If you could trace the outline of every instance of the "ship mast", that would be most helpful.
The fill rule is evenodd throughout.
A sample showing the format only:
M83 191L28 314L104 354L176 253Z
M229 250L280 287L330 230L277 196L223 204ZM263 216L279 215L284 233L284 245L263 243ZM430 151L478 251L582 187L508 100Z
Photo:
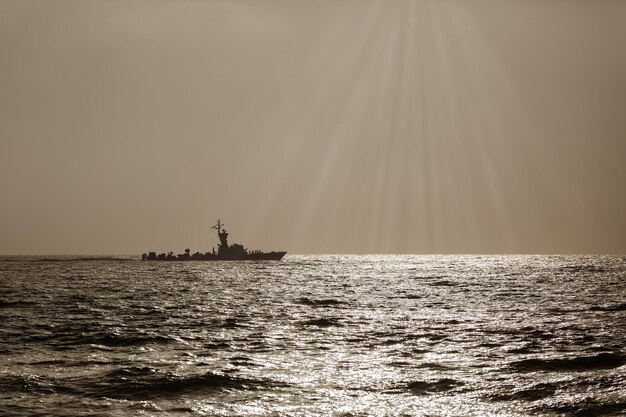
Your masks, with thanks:
M218 231L218 236L221 232L221 227L224 226L224 225L219 218L217 222L212 228L213 229L217 229Z
M224 225L218 218L218 221L216 225L211 228L213 229L217 229L218 231L218 236L220 240L220 244L218 244L218 253L221 254L228 250L229 246L227 240L228 234L226 230L224 228L222 232L222 228Z

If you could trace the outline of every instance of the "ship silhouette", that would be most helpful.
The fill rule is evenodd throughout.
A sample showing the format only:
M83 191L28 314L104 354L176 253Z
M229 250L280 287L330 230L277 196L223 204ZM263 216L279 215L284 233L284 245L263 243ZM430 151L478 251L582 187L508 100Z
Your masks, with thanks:
M229 261L252 260L281 260L287 252L283 251L262 252L258 250L248 251L242 244L228 244L228 232L223 228L224 225L219 219L212 229L216 229L220 242L216 253L215 248L210 252L203 253L199 252L191 253L190 249L186 249L184 253L175 255L173 252L163 253L150 252L142 254L142 260L153 261Z

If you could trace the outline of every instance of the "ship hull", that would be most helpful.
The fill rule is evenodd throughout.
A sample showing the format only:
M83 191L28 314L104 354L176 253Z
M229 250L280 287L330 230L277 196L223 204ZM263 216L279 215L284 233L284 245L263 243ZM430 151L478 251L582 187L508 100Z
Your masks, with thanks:
M173 256L169 257L165 256L149 257L143 259L147 261L251 261L274 260L281 260L287 252L282 251L274 252L256 252L239 255L234 255L226 256L222 254L215 254L211 253L186 256Z

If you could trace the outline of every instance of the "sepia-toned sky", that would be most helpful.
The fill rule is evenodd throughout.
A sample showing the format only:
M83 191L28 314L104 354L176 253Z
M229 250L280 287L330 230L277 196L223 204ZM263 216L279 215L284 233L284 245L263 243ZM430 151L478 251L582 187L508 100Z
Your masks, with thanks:
M134 0L130 1L0 0L0 254L138 254L148 251L210 250L217 240L210 228L220 217L234 240L252 249L285 250L294 253L626 253L626 2L618 0L387 0L247 0Z

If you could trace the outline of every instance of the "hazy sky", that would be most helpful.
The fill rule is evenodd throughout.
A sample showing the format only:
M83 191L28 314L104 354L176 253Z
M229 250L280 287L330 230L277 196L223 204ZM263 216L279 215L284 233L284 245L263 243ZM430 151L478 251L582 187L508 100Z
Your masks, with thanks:
M217 240L210 228L220 217L234 240L252 249L283 250L298 253L626 253L626 0L585 0L462 0L168 1L0 0L0 254L138 254L148 251L210 250Z

